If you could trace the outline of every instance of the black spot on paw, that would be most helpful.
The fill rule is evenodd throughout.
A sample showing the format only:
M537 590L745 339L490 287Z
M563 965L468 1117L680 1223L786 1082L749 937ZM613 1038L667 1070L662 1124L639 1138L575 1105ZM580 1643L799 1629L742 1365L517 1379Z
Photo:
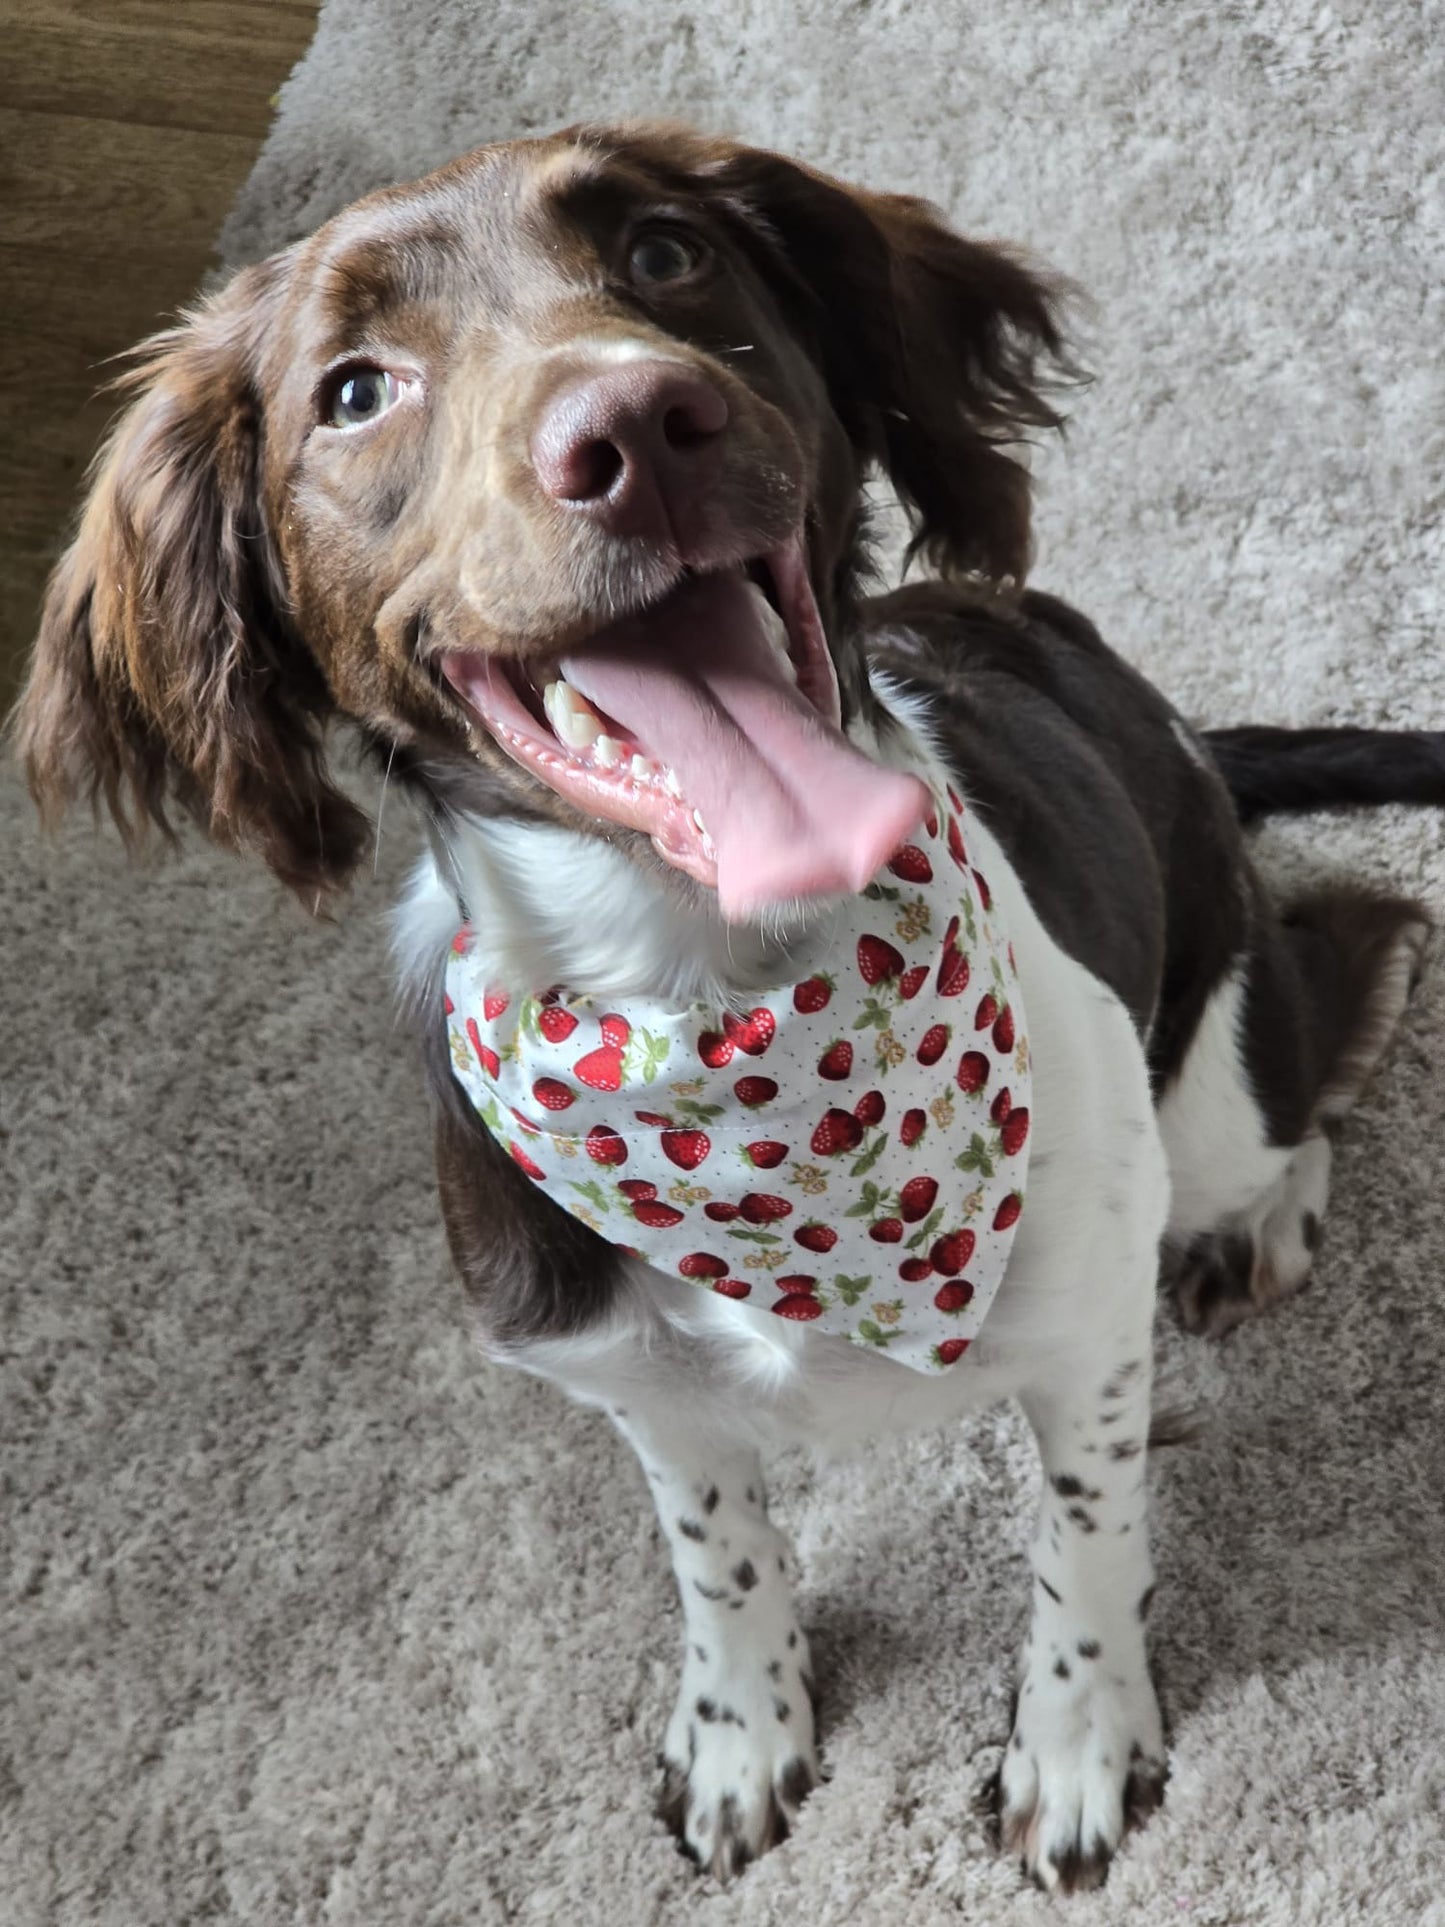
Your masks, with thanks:
M1079 1642L1077 1646L1078 1655L1085 1660L1092 1660L1098 1658L1102 1650L1100 1642L1093 1639L1088 1639Z
M714 1701L704 1696L695 1701L695 1712L704 1723L713 1724L718 1718L718 1710Z
M1065 1682L1071 1678L1071 1672L1066 1660L1061 1656L1056 1660L1053 1670L1054 1675Z
M711 1515L719 1503L719 1489L713 1484L707 1488L702 1500L704 1512Z
M694 1520L684 1518L678 1521L678 1530L685 1537L695 1542L705 1542L707 1534L703 1526Z
M700 1580L695 1579L693 1583L696 1589L701 1596L710 1601L718 1601L726 1597L726 1587L710 1587Z
M733 1582L743 1591L749 1591L758 1584L758 1575L751 1561L745 1558L732 1571Z

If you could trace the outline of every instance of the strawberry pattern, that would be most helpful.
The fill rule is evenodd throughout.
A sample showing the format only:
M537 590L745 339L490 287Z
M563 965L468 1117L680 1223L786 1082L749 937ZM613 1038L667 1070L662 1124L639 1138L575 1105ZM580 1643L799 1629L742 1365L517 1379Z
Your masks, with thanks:
M447 1016L454 1073L489 1129L538 1188L615 1245L696 1286L868 1347L920 1372L945 1371L965 1355L995 1295L1024 1206L1031 1123L1030 1052L1014 961L986 880L971 863L965 808L954 793L839 917L837 946L821 967L737 1010L695 1005L674 1012L635 998L607 1003L557 986L535 994L485 981L466 928L454 940L446 974Z

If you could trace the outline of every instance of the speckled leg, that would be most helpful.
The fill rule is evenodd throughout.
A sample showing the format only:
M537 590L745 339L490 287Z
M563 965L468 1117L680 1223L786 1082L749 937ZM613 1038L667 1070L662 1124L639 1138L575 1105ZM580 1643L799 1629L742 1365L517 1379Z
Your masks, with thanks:
M642 1461L670 1550L684 1615L685 1645L680 1694L664 1740L662 1812L687 1851L706 1869L726 1879L787 1835L790 1821L818 1779L808 1647L796 1619L788 1578L785 1540L768 1519L758 1453L702 1437L674 1412L641 1414L633 1404L615 1421Z
M1162 1726L1146 1656L1145 1623L1153 1581L1147 1534L1145 1474L1151 1385L1148 1321L1143 1319L1136 1347L1084 1361L1023 1401L1039 1441L1046 1483L1034 1551L1035 1597L1013 1734L1001 1772L1003 1839L1041 1886L1067 1891L1098 1886L1124 1831L1159 1804L1166 1775Z

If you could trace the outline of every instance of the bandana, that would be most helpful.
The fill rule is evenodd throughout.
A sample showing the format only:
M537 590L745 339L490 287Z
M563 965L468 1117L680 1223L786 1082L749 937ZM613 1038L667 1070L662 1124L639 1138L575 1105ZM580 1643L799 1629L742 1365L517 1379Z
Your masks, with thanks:
M947 1369L967 1351L999 1286L1023 1204L1030 1129L1030 1059L1012 951L998 925L986 880L968 861L963 804L949 791L949 809L925 823L862 894L843 906L827 961L803 980L752 996L746 1011L696 1003L670 1010L642 998L604 1001L561 987L530 994L484 980L467 925L455 937L445 978L453 1070L482 1120L539 1189L618 1248L677 1278L864 1345L923 1373Z

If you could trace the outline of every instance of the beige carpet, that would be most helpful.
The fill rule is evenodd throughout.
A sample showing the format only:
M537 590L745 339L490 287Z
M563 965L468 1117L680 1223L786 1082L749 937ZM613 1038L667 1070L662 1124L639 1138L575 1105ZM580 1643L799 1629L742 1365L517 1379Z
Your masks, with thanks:
M1005 1738L1010 1659L1022 1629L1034 1459L1011 1414L834 1467L781 1466L776 1504L803 1557L802 1603L822 1668L828 1782L788 1845L726 1894L697 1881L650 1816L653 1750L668 1708L679 1625L640 1475L604 1425L539 1386L475 1362L433 1212L425 1117L407 1045L393 1029L379 917L410 840L393 803L378 866L340 928L309 929L264 880L204 852L139 876L81 827L44 851L6 777L0 891L0 1419L6 1531L0 1655L0 1923L16 1927L175 1927L194 1922L392 1927L1020 1923L1415 1927L1445 1921L1445 963L1436 966L1376 1093L1348 1129L1316 1288L1218 1351L1163 1330L1163 1352L1212 1419L1203 1441L1157 1466L1157 1660L1173 1723L1174 1775L1165 1811L1124 1851L1106 1891L1056 1910L991 1852L976 1802ZM741 130L881 184L931 191L974 228L1021 238L1093 289L1099 384L1081 405L1067 455L1046 461L1038 581L1079 599L1123 648L1207 719L1445 721L1441 509L1445 440L1445 16L1407 0L1214 4L753 0L707 11L540 0L324 0L317 43L283 93L277 128L225 235L233 261L288 240L356 192L482 139L623 110L664 110ZM1445 907L1441 818L1391 813L1272 837L1272 864L1368 869Z

